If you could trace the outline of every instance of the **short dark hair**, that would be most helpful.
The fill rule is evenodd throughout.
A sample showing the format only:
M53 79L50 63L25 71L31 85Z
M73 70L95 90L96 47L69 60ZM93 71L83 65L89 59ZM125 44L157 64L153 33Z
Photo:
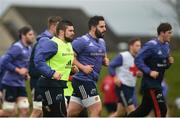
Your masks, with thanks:
M92 17L91 17L88 23L88 26L89 30L90 30L92 26L97 26L99 23L99 21L104 21L104 17L102 16L94 16Z
M59 16L52 16L48 17L48 30L52 24L56 24L62 20L63 19Z
M56 28L56 34L60 33L59 32L59 30L66 30L67 26L74 26L72 22L68 20L61 20L63 21L59 22Z
M134 38L129 41L128 44L129 47L133 45L134 45L135 42L140 41L141 43L141 39L137 37L138 38Z
M26 26L22 27L21 29L19 29L18 33L20 34L18 35L21 40L23 34L24 35L25 35L32 30L34 30L32 28L28 26Z
M159 36L161 32L165 32L164 33L167 31L172 30L172 26L168 23L162 23L158 26L157 31L157 32Z

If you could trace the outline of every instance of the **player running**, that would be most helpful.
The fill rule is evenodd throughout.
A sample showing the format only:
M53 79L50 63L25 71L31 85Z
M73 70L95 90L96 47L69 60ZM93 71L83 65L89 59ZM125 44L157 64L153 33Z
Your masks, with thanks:
M37 41L32 50L31 59L30 57L29 73L31 77L30 83L33 97L33 109L31 114L30 117L37 117L41 116L42 112L42 98L38 90L37 84L38 78L39 78L41 74L39 73L35 67L34 62L34 56L36 49L37 45L41 46L41 44L42 46L44 41L49 40L54 36L56 32L56 28L57 24L61 21L61 17L59 16L50 16L48 19L48 26L47 24L48 29L46 30L38 36L37 37Z
M84 107L87 108L88 111L91 117L101 116L100 115L100 114L102 107L100 98L97 92L96 83L98 79L102 64L106 65L106 67L109 63L109 61L106 56L106 49L105 42L103 38L106 31L106 24L104 18L101 16L93 16L95 17L91 17L88 24L89 28L89 32L86 34L74 40L72 43L73 48L76 54L75 64L80 70L79 72L74 75L72 81L73 90L73 95L71 96L69 105L68 110L68 116L78 116L78 114L82 111Z
M22 117L26 117L29 109L29 104L25 87L25 80L29 78L28 69L29 61L31 53L31 49L32 50L30 45L33 43L35 37L34 33L32 29L28 27L24 27L19 30L19 36L20 40L12 45L7 52L4 57L2 63L4 69L6 69L5 75L4 76L2 80L2 88L5 93L4 94L5 100L3 104L3 110L0 111L0 116L16 116L16 105L19 109L19 116Z
M38 85L40 93L42 97L43 109L43 116L46 117L51 117L53 116L58 117L58 116L62 117L66 117L67 115L65 101L64 95L64 91L63 89L67 87L66 83L67 83L70 73L71 70L74 57L74 53L72 47L71 42L74 35L74 27L72 23L70 21L66 20L61 20L63 21L59 22L56 28L56 36L49 40L44 41L41 46L37 46L34 59L35 65L35 66L39 72L40 72L41 76L38 81Z
M140 39L136 38L131 40L130 39L128 46L129 44L129 50L124 52L122 52L115 57L110 63L109 67L109 71L110 75L114 77L114 81L116 85L116 95L118 96L118 100L117 109L115 113L110 116L114 117L121 116L125 116L125 113L129 113L135 110L135 106L133 102L134 93L135 91L136 81L137 75L141 73L137 68L135 64L134 63L134 59L141 47L141 43Z
M141 105L134 111L128 115L130 116L128 117L142 117L147 116L152 109L154 110L156 118L157 117L166 117L167 109L166 103L164 97L162 93L162 88L161 84L164 77L165 72L170 66L174 61L173 57L170 56L170 52L169 43L171 39L172 35L172 26L168 23L162 23L158 26L157 31L158 37L151 40L146 43L140 51L135 59L135 63L139 69L143 72L143 76L142 81L141 88L143 92L143 97Z

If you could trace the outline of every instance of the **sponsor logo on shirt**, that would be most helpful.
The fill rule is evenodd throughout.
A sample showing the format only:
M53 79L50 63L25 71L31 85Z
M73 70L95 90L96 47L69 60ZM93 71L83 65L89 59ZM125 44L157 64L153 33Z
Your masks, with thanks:
M99 52L93 52L95 53L90 53L91 56L105 56L105 53L101 52L103 53Z
M75 55L73 53L62 53L62 56L66 56Z
M62 100L63 99L63 95L62 94L58 94L56 97L57 102L58 100Z
M71 62L72 64L71 60L69 61L68 62L65 67L66 68L71 68L72 66Z

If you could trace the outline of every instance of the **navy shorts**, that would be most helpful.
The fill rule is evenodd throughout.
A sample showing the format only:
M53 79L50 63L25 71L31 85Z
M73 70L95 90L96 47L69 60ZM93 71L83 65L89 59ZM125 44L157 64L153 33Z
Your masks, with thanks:
M43 105L47 105L56 104L62 102L66 101L65 100L64 97L64 93L63 88L54 87L50 87L44 88L46 87L42 87L39 89L40 95L41 93Z
M81 100L85 99L89 97L97 96L98 94L97 90L96 85L95 83L91 81L87 81L79 80L75 78L72 79L73 92L72 96L74 96L80 98Z
M32 94L33 98L33 101L38 101L36 102L42 101L42 97L40 93L40 89L37 85L37 83L38 79L31 79L30 83L31 87Z
M4 95L5 101L12 102L16 102L17 98L20 97L27 97L26 88L24 87L18 87L10 86L3 84L2 85L3 92L5 96Z
M116 86L116 94L118 98L118 102L122 103L125 107L126 107L133 104L134 102L133 101L134 89L135 91L134 87L130 87L122 84L121 85L120 87Z

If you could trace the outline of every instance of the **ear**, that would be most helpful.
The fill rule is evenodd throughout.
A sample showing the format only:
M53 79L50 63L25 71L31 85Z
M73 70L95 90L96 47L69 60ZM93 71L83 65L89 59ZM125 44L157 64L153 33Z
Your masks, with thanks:
M25 38L25 35L22 34L21 37L24 38Z
M64 31L62 30L60 30L59 33L60 35L64 35Z
M95 31L96 29L95 25L94 27L93 25L91 28L92 31Z

